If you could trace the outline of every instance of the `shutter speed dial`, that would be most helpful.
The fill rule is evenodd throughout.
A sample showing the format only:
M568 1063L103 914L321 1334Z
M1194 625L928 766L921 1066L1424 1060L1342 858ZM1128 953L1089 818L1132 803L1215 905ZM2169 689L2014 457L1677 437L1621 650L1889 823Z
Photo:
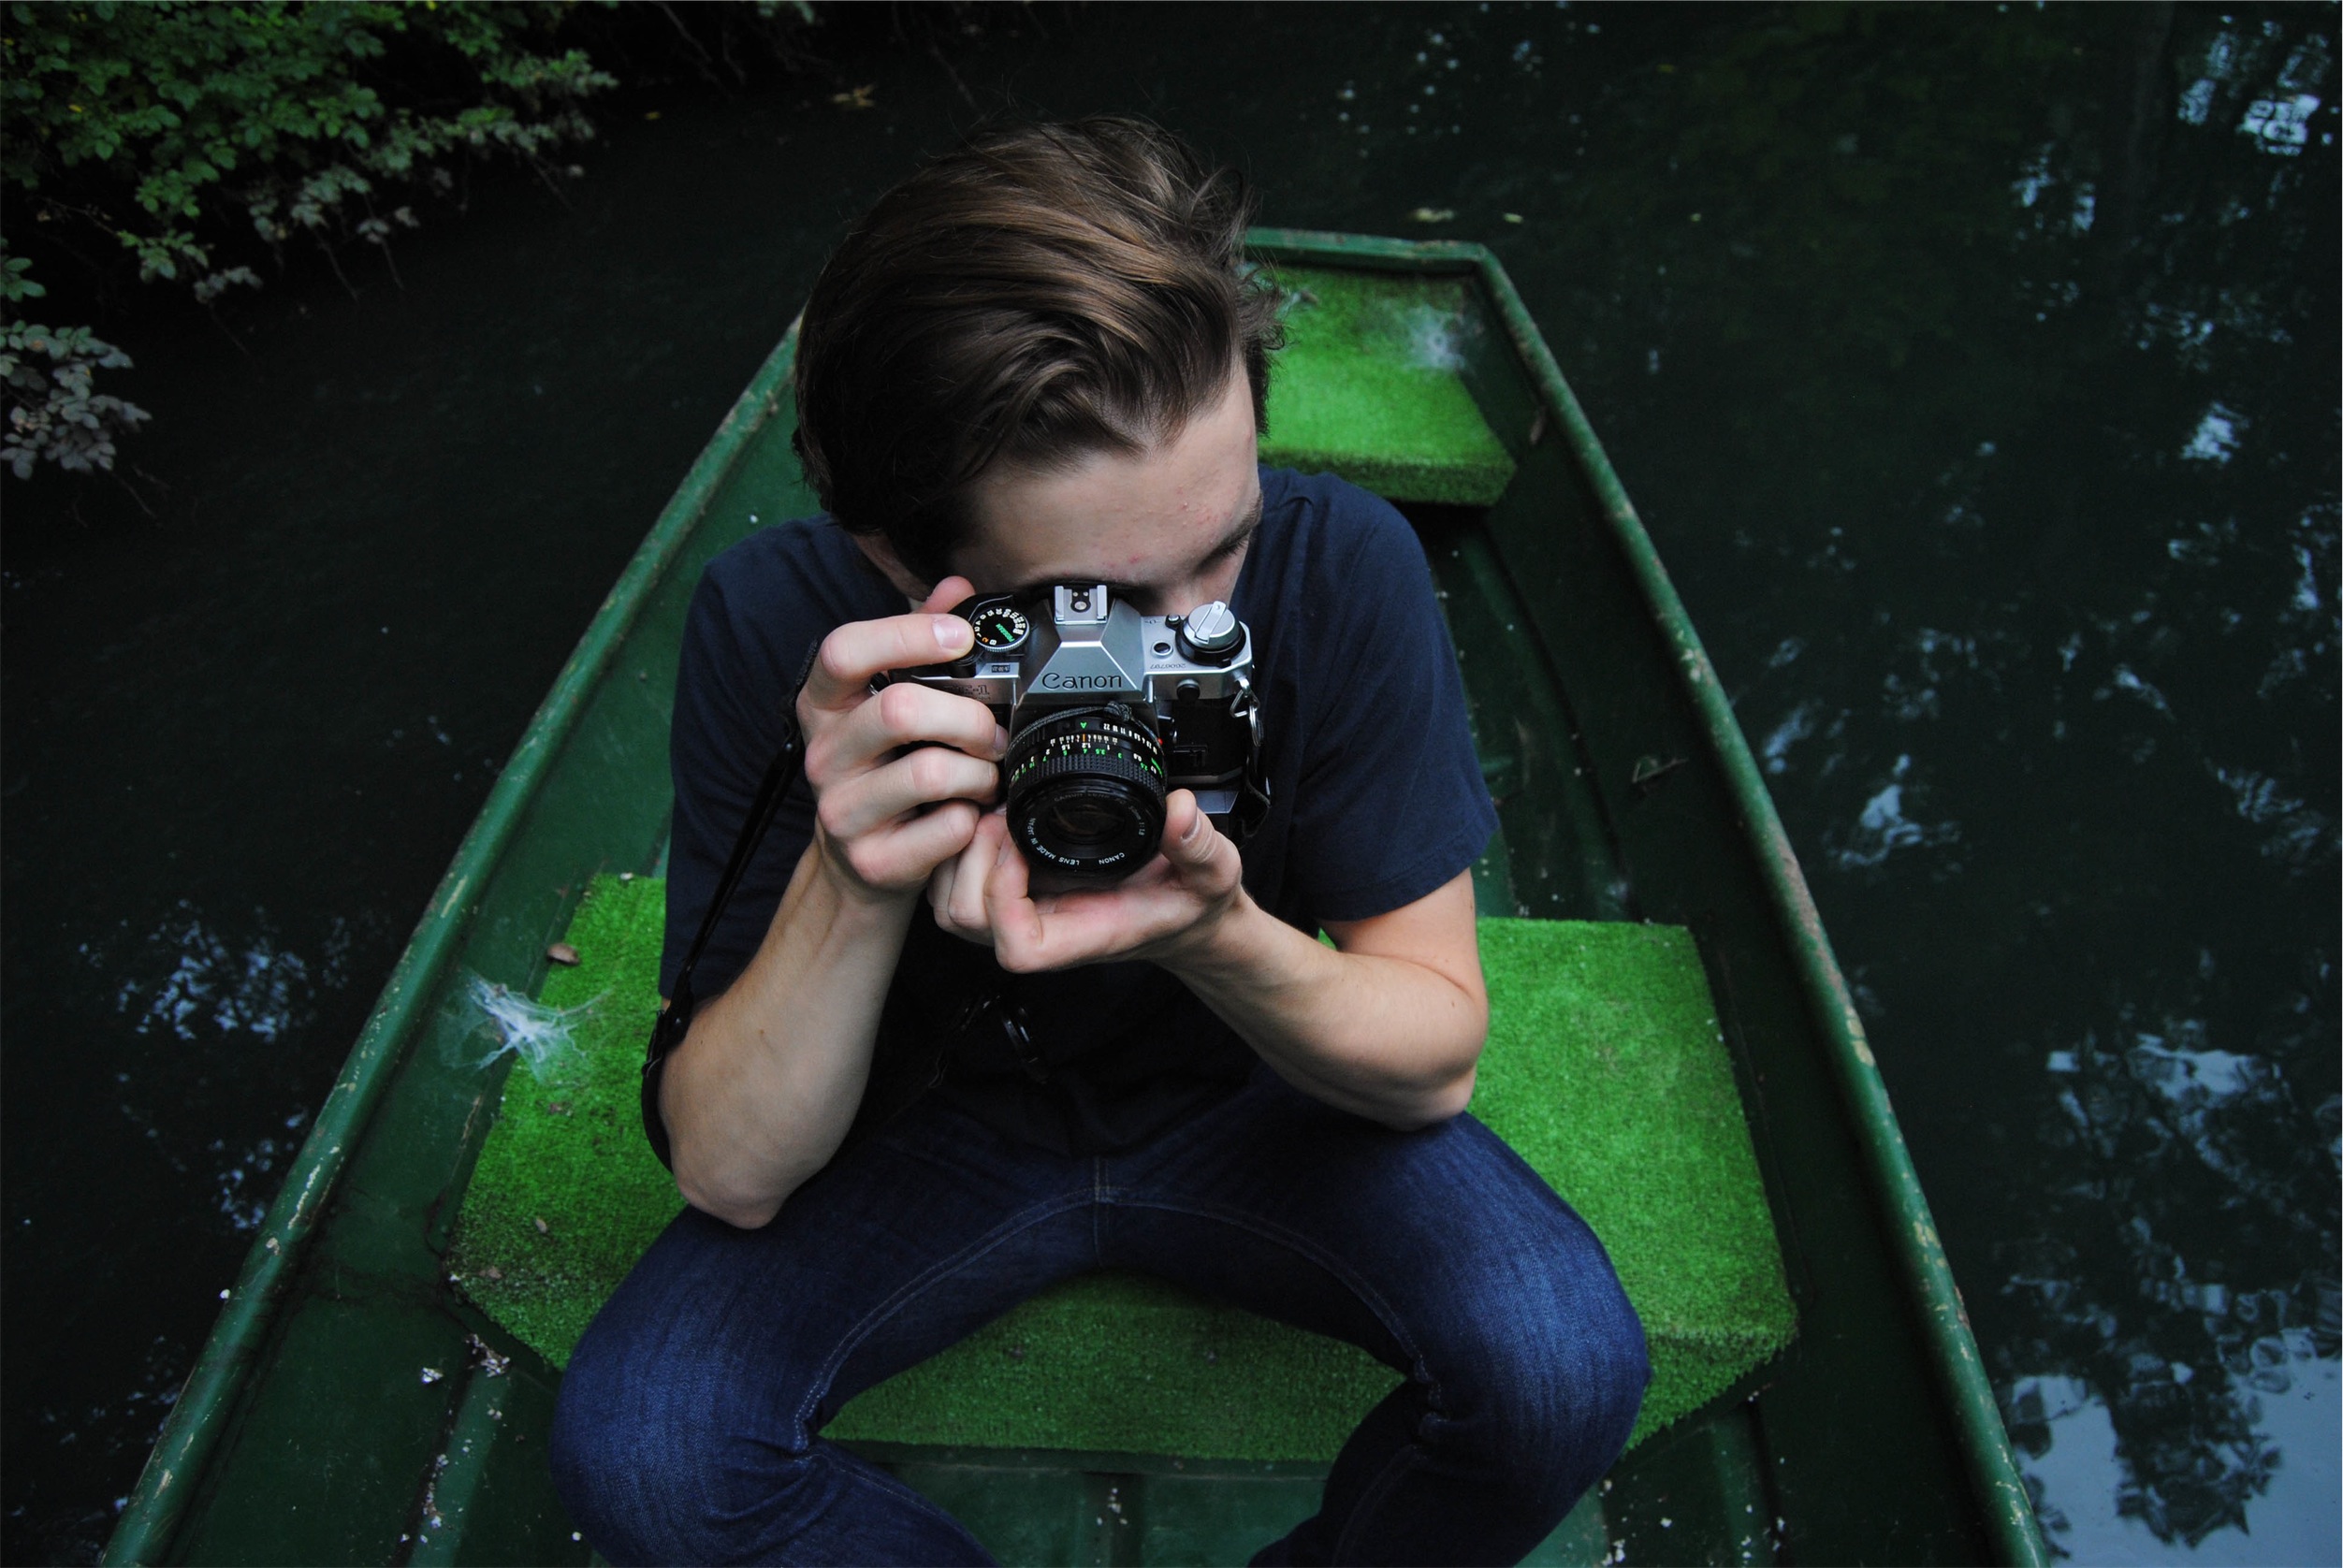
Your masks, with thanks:
M997 656L1014 652L1025 644L1030 633L1030 621L1025 613L1012 605L998 603L979 608L971 619L974 646L981 654Z
M1244 646L1245 629L1224 602L1213 601L1195 609L1180 624L1177 634L1183 653L1195 662L1216 665L1229 663Z

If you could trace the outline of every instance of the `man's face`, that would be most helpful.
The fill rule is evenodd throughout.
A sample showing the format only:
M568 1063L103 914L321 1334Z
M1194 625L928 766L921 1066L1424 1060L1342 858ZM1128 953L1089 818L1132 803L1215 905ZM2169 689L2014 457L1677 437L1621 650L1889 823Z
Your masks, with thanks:
M1146 615L1185 614L1201 603L1230 599L1261 510L1257 436L1248 380L1240 370L1230 376L1217 401L1190 419L1174 436L1137 454L1089 453L1069 467L1046 471L995 467L974 483L970 540L953 554L950 565L982 592L998 592L1059 582L1105 582Z

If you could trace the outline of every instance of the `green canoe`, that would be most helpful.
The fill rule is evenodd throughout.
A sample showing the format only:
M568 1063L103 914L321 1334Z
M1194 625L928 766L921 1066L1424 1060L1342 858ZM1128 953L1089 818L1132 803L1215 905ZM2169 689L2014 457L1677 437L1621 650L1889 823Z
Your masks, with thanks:
M1481 247L1258 230L1252 246L1285 286L1292 342L1273 386L1265 461L1337 472L1398 501L1423 539L1459 652L1501 833L1475 875L1483 915L1682 927L1674 941L1747 1124L1730 1129L1767 1243L1765 1274L1797 1321L1787 1346L1691 1385L1534 1561L2043 1562L2046 1556L1941 1245L1828 941L1724 691L1585 415L1495 258ZM702 564L757 526L813 511L791 449L793 329L736 403L590 625L463 843L326 1103L115 1531L109 1562L587 1562L547 1478L544 1447L566 1343L511 1329L477 1267L449 1256L476 1166L488 1172L512 1061L480 1050L479 985L539 994L550 941L620 904L603 893L662 865L667 821L666 733L680 626ZM850 1405L837 1432L952 1507L1008 1561L1215 1561L1240 1558L1309 1512L1322 1460L979 1437L900 1441L917 1427L915 1368L895 1407ZM1129 1312L1191 1310L1100 1281Z

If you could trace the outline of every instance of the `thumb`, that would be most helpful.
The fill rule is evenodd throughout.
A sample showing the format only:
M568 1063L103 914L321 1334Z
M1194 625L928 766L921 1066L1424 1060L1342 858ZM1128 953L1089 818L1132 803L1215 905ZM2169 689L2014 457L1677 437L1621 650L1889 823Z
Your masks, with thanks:
M1168 797L1162 853L1176 865L1198 866L1210 860L1219 836L1206 814L1201 811L1192 791L1180 789Z

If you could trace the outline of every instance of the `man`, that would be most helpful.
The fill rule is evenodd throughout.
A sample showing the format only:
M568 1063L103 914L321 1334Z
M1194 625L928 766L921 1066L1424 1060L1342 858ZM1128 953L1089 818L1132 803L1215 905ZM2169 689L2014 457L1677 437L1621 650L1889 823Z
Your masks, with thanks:
M691 611L676 704L667 984L670 988L795 700L805 775L718 925L697 975L705 1004L662 1067L654 1103L687 1209L638 1265L580 1343L563 1384L553 1460L566 1503L614 1561L989 1561L982 1547L936 1505L817 1434L842 1403L1059 1279L1095 1268L1132 1268L1365 1347L1406 1376L1341 1451L1319 1511L1259 1561L1512 1561L1538 1543L1623 1447L1648 1376L1641 1332L1597 1241L1542 1181L1464 1111L1487 1021L1469 872L1495 820L1466 734L1461 685L1419 544L1390 506L1342 483L1258 468L1275 300L1243 266L1244 188L1149 125L1101 119L992 133L911 176L849 233L808 301L796 373L800 453L828 515L760 532L710 563ZM945 613L968 594L1102 582L1152 615L1225 600L1251 629L1273 806L1241 849L1183 790L1168 797L1160 855L1111 889L1038 894L997 806L1005 733L975 701L881 676L968 652L970 626Z

